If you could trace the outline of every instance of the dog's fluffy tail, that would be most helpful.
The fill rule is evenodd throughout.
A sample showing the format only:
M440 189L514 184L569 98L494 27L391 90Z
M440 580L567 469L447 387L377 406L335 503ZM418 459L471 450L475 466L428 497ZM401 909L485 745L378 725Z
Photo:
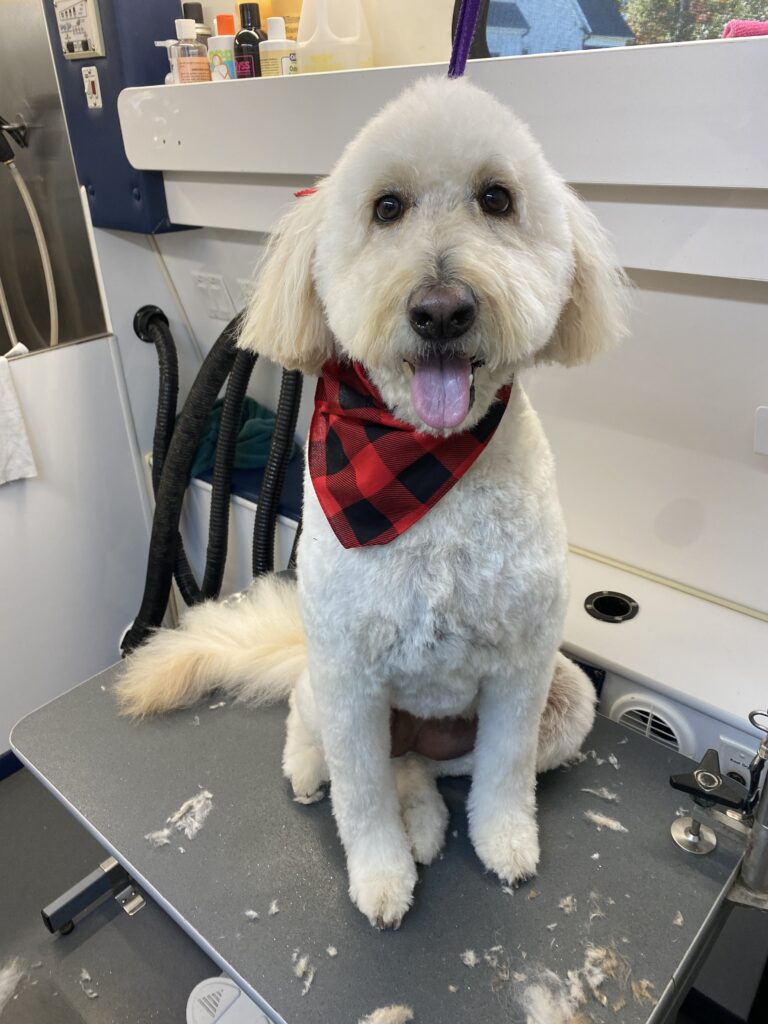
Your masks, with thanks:
M125 671L115 689L123 713L135 717L143 717L190 705L215 689L224 689L239 699L258 704L279 700L288 697L307 664L306 641L299 611L295 584L278 576L265 576L255 583L240 602L226 606L211 601L189 610L178 629L162 629L127 659Z

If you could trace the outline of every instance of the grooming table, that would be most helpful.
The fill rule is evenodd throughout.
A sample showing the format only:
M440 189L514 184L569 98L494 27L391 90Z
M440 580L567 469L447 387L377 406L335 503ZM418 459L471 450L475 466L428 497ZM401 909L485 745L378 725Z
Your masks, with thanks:
M586 1008L594 1020L641 1024L666 1020L719 927L729 884L738 866L739 852L720 837L715 853L701 858L682 853L668 832L682 798L668 786L668 775L691 767L684 757L600 717L584 749L597 752L580 764L542 776L538 787L542 858L538 876L511 895L481 867L468 840L465 807L468 781L450 779L439 784L452 814L444 856L420 872L414 906L397 932L376 932L348 900L343 856L328 801L308 807L294 803L280 769L285 708L212 707L217 696L194 708L138 725L118 717L111 691L119 667L114 666L24 718L10 737L16 754L124 866L134 879L278 1024L353 1024L376 1008L398 1002L412 1006L417 1024L475 1021L492 1024L524 1020L519 994L542 967L561 975L584 964L586 944L615 947L633 973L623 987L612 980L604 985L607 1007L592 999ZM194 839L175 834L170 845L155 848L144 838L201 788L213 794L213 810ZM308 956L317 973L307 994L293 972L293 952ZM589 809L619 820L627 832L599 830L583 816ZM630 981L650 980L658 1004L635 1001ZM583 788L614 790L621 802L608 803ZM481 959L476 967L465 966L460 955L469 948ZM558 903L572 894L577 910L567 915ZM258 921L246 918L248 908L259 912ZM606 760L611 753L618 759L618 769ZM280 913L268 914L275 899Z

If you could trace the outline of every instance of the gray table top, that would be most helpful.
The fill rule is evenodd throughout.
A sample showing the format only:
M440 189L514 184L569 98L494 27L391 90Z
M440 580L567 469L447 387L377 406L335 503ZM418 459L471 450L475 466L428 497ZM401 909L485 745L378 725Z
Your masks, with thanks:
M421 871L414 904L398 932L376 932L348 900L343 856L328 801L308 807L294 803L280 769L284 707L253 710L232 705L211 709L216 697L195 708L136 725L118 717L110 690L118 668L113 668L73 689L20 721L10 737L15 751L178 922L278 1023L351 1024L378 1007L400 1002L411 1006L419 1024L473 1021L494 1024L526 1019L519 999L543 967L565 979L567 971L583 967L587 945L614 947L632 971L628 983L606 982L607 1007L590 998L592 1020L640 1024L659 1019L661 1008L633 998L631 980L648 979L657 998L673 991L672 979L710 926L738 861L738 850L723 843L708 857L685 856L673 843L668 830L682 799L668 785L668 775L691 765L684 757L599 717L585 748L597 752L582 763L541 777L538 790L542 853L539 876L510 895L481 867L467 838L466 779L444 780L440 786L452 814L444 856ZM156 848L144 838L201 787L211 792L214 806L198 835ZM293 950L308 956L317 973L306 996L293 970ZM583 816L590 809L619 820L627 831L599 830ZM620 802L609 803L583 790L605 787L616 793ZM481 958L477 967L465 966L460 955L470 948ZM558 903L573 894L577 910L567 915ZM257 921L246 918L248 908L259 912ZM267 913L275 899L280 913Z

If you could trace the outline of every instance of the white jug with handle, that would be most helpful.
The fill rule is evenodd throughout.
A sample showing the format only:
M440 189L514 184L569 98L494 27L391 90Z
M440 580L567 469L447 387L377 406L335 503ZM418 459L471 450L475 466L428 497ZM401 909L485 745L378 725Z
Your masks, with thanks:
M297 57L300 73L318 72L353 69L373 66L373 53L370 35L361 0L303 0L297 43Z

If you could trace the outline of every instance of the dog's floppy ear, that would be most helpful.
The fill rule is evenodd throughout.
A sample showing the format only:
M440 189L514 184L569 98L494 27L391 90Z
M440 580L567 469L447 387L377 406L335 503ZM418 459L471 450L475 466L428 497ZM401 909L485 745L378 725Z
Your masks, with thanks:
M333 354L332 335L326 323L323 308L314 285L312 269L317 234L324 202L323 190L321 185L316 192L298 197L295 204L283 218L270 238L257 283L238 341L239 347L257 352L289 369L297 369L315 375Z
M570 296L561 313L551 339L537 355L537 362L558 362L570 367L587 362L598 352L612 347L627 334L628 292L629 283L619 265L604 229L583 201L567 188L566 193L566 211L573 238L574 266Z

